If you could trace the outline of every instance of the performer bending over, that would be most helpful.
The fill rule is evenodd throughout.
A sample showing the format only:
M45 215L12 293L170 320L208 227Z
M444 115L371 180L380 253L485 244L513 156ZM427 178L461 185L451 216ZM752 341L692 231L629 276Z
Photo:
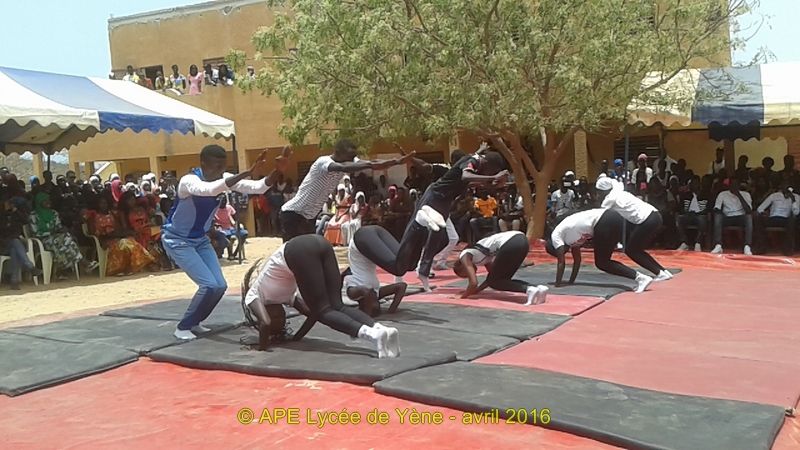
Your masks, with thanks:
M177 187L177 197L170 211L162 233L162 244L168 256L199 286L174 334L177 338L185 340L196 338L195 332L206 332L211 330L199 324L209 316L225 293L227 287L216 253L207 236L220 203L219 195L231 190L247 194L263 194L269 188L267 178L256 181L245 181L247 177L258 178L266 166L266 152L262 153L251 169L223 179L227 161L225 149L217 145L208 145L202 149L200 156L201 167L182 177ZM279 167L284 166L287 155L285 151L283 156L279 157Z
M625 254L642 267L656 275L655 281L669 280L674 276L662 267L654 258L647 253L646 249L652 241L662 225L662 217L656 208L624 190L622 184L608 177L601 176L596 182L597 197L602 200L602 208L615 211L634 226L626 241Z
M359 235L362 243L366 240L374 243L370 245L386 245L388 252L395 251L399 248L399 244L396 240L385 228L371 224L357 230L348 247L348 253L349 269L344 273L343 282L348 297L358 302L360 309L372 317L376 317L381 313L379 300L393 295L392 302L388 310L389 314L395 312L406 293L407 285L404 281L381 287L377 274L377 266L360 252L357 246L355 236Z
M396 357L400 354L398 330L394 328L385 327L358 309L344 306L341 296L341 277L332 245L319 235L310 234L296 237L281 246L269 259L263 267L254 282L250 283L251 277L257 265L253 266L245 277L242 288L244 302L257 319L259 330L259 345L262 350L266 348L271 337L282 334L285 325L285 312L282 304L290 304L303 314L354 338L361 338L375 344L379 358ZM300 297L294 296L299 289Z
M519 231L508 231L492 235L481 240L473 246L463 250L453 269L457 276L469 279L469 284L461 298L466 298L480 292L488 287L498 291L519 292L524 292L528 295L526 305L533 305L545 302L548 288L542 285L536 286L512 278L522 264L529 251L529 244L525 234ZM478 285L476 270L476 265L483 265L489 270L484 282Z
M598 208L572 214L562 220L552 233L551 238L547 240L546 247L547 252L558 259L556 278L556 287L575 283L581 264L581 247L587 240L591 239L594 252L595 267L607 273L635 280L637 284L636 293L641 293L653 282L653 278L627 267L611 258L614 250L622 235L624 220L616 211ZM573 257L573 267L568 283L562 283L565 266L565 254L570 249Z
M407 226L396 253L387 251L385 246L373 247L356 242L359 252L388 272L399 277L415 269L422 254L422 263L418 272L424 287L429 290L428 281L433 257L447 246L446 219L449 215L451 206L454 200L465 192L471 183L482 184L504 184L509 172L504 169L505 161L499 153L490 151L482 155L464 156L438 180L428 187L418 203L418 207Z

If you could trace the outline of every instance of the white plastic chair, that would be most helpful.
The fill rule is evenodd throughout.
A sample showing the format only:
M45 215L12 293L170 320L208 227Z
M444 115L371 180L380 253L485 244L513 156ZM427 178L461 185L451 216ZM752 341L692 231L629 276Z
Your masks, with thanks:
M106 277L106 273L108 256L108 249L104 249L101 244L97 237L89 233L88 225L84 223L82 226L82 231L86 237L94 241L96 249L98 260L98 264L99 276L101 279Z
M41 240L32 236L32 234L27 225L24 229L25 236L28 241L29 249L28 253L31 260L35 263L33 256L35 253L33 248L38 247L41 264L43 273L44 283L46 285L50 284L52 275L53 263L53 256L52 252L45 250L44 246ZM73 268L77 280L80 280L79 269L78 263L75 263ZM37 282L35 276L34 278L35 283Z
M20 238L26 246L28 250L27 252L27 256L30 261L35 263L33 248L31 241L21 236ZM5 262L10 260L11 258L10 256L0 255L0 279L2 275ZM38 286L38 276L32 276L35 285Z

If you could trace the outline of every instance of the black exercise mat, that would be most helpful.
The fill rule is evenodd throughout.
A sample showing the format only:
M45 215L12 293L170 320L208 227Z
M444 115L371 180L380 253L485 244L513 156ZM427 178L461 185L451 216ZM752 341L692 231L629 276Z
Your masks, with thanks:
M153 360L173 363L192 368L231 371L255 375L292 378L299 378L367 384L401 373L427 366L455 361L454 351L429 346L416 351L403 342L402 330L400 335L401 357L378 359L374 348L359 340L353 340L344 335L331 339L315 336L316 327L325 327L318 323L307 336L297 343L292 341L273 345L266 351L257 351L250 344L257 343L258 338L255 330L245 327L225 332L203 339L153 352L149 355Z
M121 348L100 343L68 343L3 332L0 332L0 393L12 396L60 384L118 367L138 360L137 355Z
M65 320L36 326L30 326L7 329L6 332L71 343L83 343L87 342L108 344L140 354L146 354L157 349L181 343L173 334L177 323L173 321L162 321L116 317L93 316ZM231 324L223 324L217 325L213 324L208 325L214 332L232 328Z
M401 323L391 323L380 318L383 324L396 327L399 332L402 355L409 354L414 356L424 354L437 353L442 349L455 352L457 360L470 361L496 352L519 343L518 339L505 336L470 333L426 326ZM361 341L354 342L351 338L318 322L305 337L319 338L338 342L342 344L359 345L366 350L371 349L370 345ZM296 332L300 327L305 318L297 318L290 321L291 328Z
M549 264L533 266L525 267L518 270L514 278L536 285L547 285L550 289L548 294L598 297L606 299L623 292L635 290L637 283L633 280L609 274L602 271L590 264L583 264L578 275L575 284L558 287L554 286L557 265ZM466 288L467 280L460 280L447 286ZM567 264L563 278L568 281L571 271L571 265ZM681 269L667 269L674 274L680 273ZM483 281L484 277L480 277L480 281ZM650 272L642 271L648 274Z
M533 369L496 365L458 362L415 370L374 384L377 392L419 402L477 412L499 411L500 417L509 418L513 414L510 410L526 409L529 423L533 423L532 409L537 409L537 424L542 425L541 409L549 409L550 422L547 427L626 448L751 450L770 448L784 420L784 410L780 407L733 401L661 393L580 377Z
M387 322L426 326L483 335L506 336L521 340L525 340L545 333L554 329L571 318L568 316L539 313L534 313L446 304L421 302L402 302L397 312L392 314L384 313L380 316L380 322Z
M112 310L104 312L100 315L106 316L156 320L165 320L180 321L183 317L192 299L180 299L155 303ZM210 323L225 323L237 326L243 324L244 318L240 296L224 296L207 320Z

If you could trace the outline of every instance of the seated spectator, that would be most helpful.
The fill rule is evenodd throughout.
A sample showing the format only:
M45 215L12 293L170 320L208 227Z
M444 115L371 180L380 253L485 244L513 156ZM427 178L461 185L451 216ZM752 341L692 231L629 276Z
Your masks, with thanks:
M156 90L164 91L166 88L166 80L161 71L157 71L154 86Z
M344 184L340 184L337 188L337 195L335 200L336 206L336 212L333 218L328 221L324 235L329 242L334 245L348 245L347 236L342 230L350 220L350 207L352 203L350 197L346 192L346 188Z
M681 158L677 162L672 169L672 175L677 176L679 181L679 185L684 185L688 183L689 178L686 167L687 163L686 163L685 159Z
M248 232L240 223L238 236L242 239L237 243L237 250L233 250L230 243L232 238L237 237L237 232L235 219L236 217L236 209L228 203L227 197L223 197L221 201L220 206L215 215L215 223L220 232L223 234L226 240L226 247L228 250L228 258L232 259L240 252L242 247L245 243L246 238L249 236Z
M198 95L202 93L202 86L204 77L204 73L199 73L197 66L193 64L190 66L189 77L188 76L189 90L188 95Z
M228 68L226 64L221 64L218 68L218 83L224 86L233 86L235 80L234 75Z
M174 90L178 93L181 94L185 92L187 88L187 80L185 76L179 72L179 68L178 65L171 65L172 73L169 78L167 85L168 88Z
M793 155L788 155L788 154L784 156L784 169L780 173L781 179L787 183L789 187L793 188L796 191L800 191L800 172L795 167L795 159Z
M493 234L499 232L499 219L497 216L498 205L496 199L489 195L488 191L484 189L480 193L478 198L474 202L475 208L480 216L472 218L469 223L472 230L472 236L475 241L479 240L482 235L481 230L482 227L490 227Z
M45 250L53 253L54 268L56 272L72 269L77 264L83 265L86 270L90 271L97 267L97 262L87 262L80 252L78 244L73 237L62 225L58 213L52 209L49 195L42 191L34 198L34 210L30 217L31 226L34 236L42 241Z
M501 232L510 231L520 231L523 223L524 212L522 196L518 196L516 199L512 196L507 196L506 200L501 203L501 210L499 222L499 228Z
M329 196L325 203L322 210L319 214L316 221L316 234L323 236L328 223L333 217L336 213L336 204L334 200L333 196Z
M737 166L734 173L734 177L741 182L749 182L751 169L747 166L749 159L747 155L739 155Z
M687 234L688 227L697 227L697 233L694 245L694 251L702 251L702 245L703 239L708 231L708 213L709 199L707 193L701 192L701 184L698 177L694 177L690 182L689 187L690 191L684 194L680 197L679 212L677 219L677 224L679 236L681 243L677 250L689 250Z
M783 250L785 255L791 255L793 251L794 247L795 228L796 218L800 213L800 197L791 191L788 181L784 181L779 190L766 197L757 209L759 215L758 225L759 229L760 247L762 248L766 247L766 228L771 227L777 227L786 229L785 235L783 240L784 246Z
M771 185L772 181L780 176L773 169L775 163L772 157L766 157L762 159L762 167L754 171L753 177L756 178L757 177L765 180L767 186Z
M23 271L39 277L43 272L36 268L33 262L28 259L26 247L21 238L23 234L23 228L28 222L27 216L28 212L25 200L20 197L10 197L5 201L0 202L0 255L9 256L10 284L12 290L19 290Z
M722 241L722 235L723 227L730 226L740 226L744 228L745 236L744 255L752 255L751 245L752 245L753 222L752 213L752 199L749 193L740 190L740 183L736 180L729 180L729 190L720 192L716 199L714 207L714 233L713 237L715 245L711 253L715 254L719 254L723 252Z
M150 207L145 198L137 199L132 191L127 191L123 196L119 206L120 219L123 230L130 230L134 233L133 238L155 258L164 262L165 254L160 244L158 234L153 235L153 224L151 219L153 210Z
M110 210L108 200L101 196L98 201L97 210L90 220L89 225L90 232L98 238L103 248L108 249L108 255L106 271L107 276L121 275L139 273L147 267L156 262L156 258L152 255L135 239L136 233L130 229L126 230L122 225L120 218Z
M645 198L651 178L653 177L653 170L647 166L648 158L646 154L643 153L638 156L637 163L637 168L633 170L632 177L634 184L634 194L641 198Z
M349 210L350 220L342 226L342 231L345 242L349 243L355 234L356 231L361 228L364 217L368 216L370 207L365 200L365 194L360 191L356 193L355 200Z
M550 196L551 206L551 215L554 220L553 228L562 220L577 209L574 204L575 194L571 187L571 183L566 178L562 178L560 188L554 191Z
M711 162L708 173L712 175L719 175L720 171L725 169L725 163L724 156L725 152L724 148L717 148L715 155L715 160Z

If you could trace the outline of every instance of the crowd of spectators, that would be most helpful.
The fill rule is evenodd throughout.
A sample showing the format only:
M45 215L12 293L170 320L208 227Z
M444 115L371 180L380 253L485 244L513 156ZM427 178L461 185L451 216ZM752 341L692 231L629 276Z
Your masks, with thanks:
M130 64L126 68L126 72L120 79L138 84L149 89L164 92L169 92L176 95L198 95L202 94L204 87L226 87L233 86L236 80L236 76L225 63L214 66L207 64L201 68L193 64L189 66L188 75L181 72L178 65L173 64L168 75L163 74L160 70L156 72L154 77L148 77L144 68L135 69ZM247 66L246 77L255 78L255 72L253 66ZM116 79L115 73L110 72L109 79Z

